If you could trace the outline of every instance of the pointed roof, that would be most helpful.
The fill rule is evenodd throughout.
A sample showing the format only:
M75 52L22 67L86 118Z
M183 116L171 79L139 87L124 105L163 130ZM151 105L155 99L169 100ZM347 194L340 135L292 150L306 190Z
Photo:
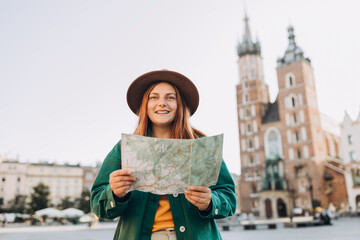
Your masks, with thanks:
M243 37L243 42L252 43L252 39L250 31L249 22L248 24L249 20L249 19L247 15L246 14L244 18L245 26L245 31Z
M261 55L261 47L259 41L253 42L250 30L249 23L249 19L246 13L245 12L244 23L244 28L243 41L240 43L238 43L237 50L238 56L240 57L248 54L252 54Z
M347 111L345 109L344 117L342 121L342 126L346 125L350 125L354 122L353 121Z
M262 119L262 124L265 124L280 121L279 112L278 102L276 98L276 101L274 103L270 103L266 112Z
M358 123L360 123L360 110L358 114L358 115L355 119L354 121L346 110L345 111L344 116L342 121L341 124L342 127L351 125L357 122Z
M304 57L304 53L302 49L298 46L297 45L295 41L295 37L294 30L293 26L290 25L288 28L288 34L289 44L287 48L283 57L279 57L277 61L279 67L293 63L298 61L303 60L308 61L306 62L311 63L310 59Z

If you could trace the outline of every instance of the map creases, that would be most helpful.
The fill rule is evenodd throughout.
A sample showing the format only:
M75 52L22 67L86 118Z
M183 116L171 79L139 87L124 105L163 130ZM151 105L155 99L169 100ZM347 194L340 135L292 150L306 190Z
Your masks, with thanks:
M223 138L223 134L210 137L205 137L197 139L166 139L147 137L130 134L122 134L121 147L122 169L127 169L132 171L132 175L138 178L130 190L137 190L161 195L166 194L183 193L185 189L191 186L211 186L216 184L220 170L222 160Z

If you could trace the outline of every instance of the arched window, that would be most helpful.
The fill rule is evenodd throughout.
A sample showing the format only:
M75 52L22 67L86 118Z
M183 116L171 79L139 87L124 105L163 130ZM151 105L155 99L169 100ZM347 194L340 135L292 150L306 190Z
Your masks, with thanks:
M249 139L248 144L249 148L253 148L253 144L251 139Z
M270 132L268 136L268 140L270 153L271 153L275 155L279 155L279 150L278 146L279 142L278 143L277 133L276 135L275 131L270 131Z
M297 155L298 159L301 159L301 150L299 149L297 149Z
M247 131L250 132L251 132L251 123L248 123L247 126Z
M285 86L288 88L295 86L295 78L294 74L290 72L291 73L287 73L285 77Z
M282 150L283 151L282 147L282 143L280 131L276 128L275 127L271 127L267 129L264 135L264 141L265 155L266 159L269 155L273 155L278 156L282 158L283 156Z
M295 134L296 142L300 142L298 141L300 140L298 131L295 131Z
M297 117L296 113L293 113L293 119L295 125L297 122Z
M289 101L288 105L289 109L293 109L298 107L299 106L299 102L298 97L296 94L293 93L289 95L288 100L289 98L288 102Z

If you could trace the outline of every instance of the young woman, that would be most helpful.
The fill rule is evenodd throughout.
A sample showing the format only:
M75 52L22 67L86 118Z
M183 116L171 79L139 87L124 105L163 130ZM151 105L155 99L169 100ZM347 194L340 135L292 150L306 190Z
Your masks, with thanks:
M221 239L219 232L214 219L227 217L234 214L236 207L236 199L234 183L224 162L222 164L217 184L209 188L201 186L192 186L182 194L157 195L147 192L135 191L127 192L136 180L129 170L121 169L121 145L119 141L105 159L93 185L91 197L91 206L93 211L98 217L111 219L121 217L115 233L114 239L129 240L147 239L151 240L162 239ZM128 89L127 96L128 105L133 112L139 116L138 126L135 131L137 135L161 138L184 139L195 139L205 135L191 126L189 120L190 116L195 113L199 102L199 95L196 87L188 78L177 72L162 70L147 73L135 79Z

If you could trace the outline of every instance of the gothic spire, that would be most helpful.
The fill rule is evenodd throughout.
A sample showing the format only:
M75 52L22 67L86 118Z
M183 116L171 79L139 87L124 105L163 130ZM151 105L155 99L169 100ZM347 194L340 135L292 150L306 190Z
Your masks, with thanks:
M291 25L288 27L288 31L289 37L288 35L289 43L288 50L290 49L294 49L296 48L295 37L294 33L294 29Z
M243 37L243 42L252 43L252 39L250 31L249 22L248 24L249 20L249 19L246 13L245 14L244 21L245 25L245 29Z
M248 54L252 54L261 55L261 49L260 44L258 40L255 42L252 41L252 38L249 25L249 19L245 11L244 24L244 29L243 40L240 44L239 42L237 48L238 56L240 57Z
M305 59L303 50L298 46L297 45L295 41L295 37L294 30L293 26L290 25L287 30L288 30L288 34L289 44L287 48L283 57L279 57L277 61L279 67L290 64L296 62L300 60L305 60L310 63L311 62L309 58L306 58Z

